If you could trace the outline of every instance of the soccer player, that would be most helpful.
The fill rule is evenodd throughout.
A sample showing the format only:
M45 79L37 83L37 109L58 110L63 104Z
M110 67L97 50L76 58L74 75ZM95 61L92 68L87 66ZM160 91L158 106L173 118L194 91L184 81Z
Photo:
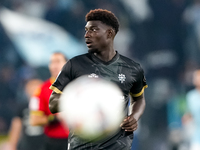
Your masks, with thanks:
M29 105L31 111L30 120L31 125L36 126L34 125L39 125L44 126L44 132L46 136L45 139L46 139L45 143L44 150L66 150L68 145L68 143L67 143L69 131L66 129L64 127L59 120L59 114L51 114L50 110L49 109L49 98L51 94L52 90L48 89L55 80L61 69L66 62L67 60L63 54L59 52L56 52L51 55L50 61L49 68L51 74L51 78L44 82L44 84L39 88L37 93L31 98Z
M33 95L35 91L43 82L42 80L38 79L31 79L29 80L28 80L25 86L25 93L27 97L27 101L24 103L23 103L18 107L16 115L12 120L11 126L9 134L9 150L41 150L42 146L43 148L44 139L44 135L43 128L40 126L31 126L29 123L29 116L30 118L28 104L30 99Z
M118 132L100 142L95 142L83 141L77 136L73 134L69 138L70 143L69 150L83 150L90 149L94 150L98 149L117 150L130 150L131 148L133 133L138 127L138 121L143 113L145 108L144 90L147 86L143 70L139 64L130 59L119 54L113 47L114 43L114 39L119 29L119 24L118 20L115 15L111 12L107 10L100 9L96 9L90 11L86 16L85 37L85 41L88 48L88 53L75 57L69 60L64 66L56 81L50 87L53 91L50 97L49 106L52 113L56 113L59 111L58 108L59 98L65 86L73 80L79 77L84 75L88 75L88 77L101 78L108 80L114 83L120 87L123 92L124 96L125 105L127 116L121 124L121 127ZM128 109L129 93L132 97L132 111L130 115L128 115Z

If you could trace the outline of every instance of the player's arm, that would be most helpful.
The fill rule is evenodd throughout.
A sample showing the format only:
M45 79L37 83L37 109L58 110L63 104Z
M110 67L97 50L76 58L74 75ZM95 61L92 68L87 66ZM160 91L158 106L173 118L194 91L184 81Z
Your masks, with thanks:
M57 121L56 116L52 114L50 115L46 115L45 111L46 112L48 108L47 104L48 105L45 101L44 97L42 97L46 94L43 94L47 91L45 90L43 90L41 86L37 91L33 97L32 96L29 102L30 116L29 121L30 125L35 126L43 126L51 123Z
M55 82L50 86L50 89L53 91L50 96L49 101L49 108L52 114L58 113L59 111L58 107L59 103L59 99L62 93L62 91L67 84L73 79L71 75L73 71L72 72L71 65L71 60L69 60L63 67Z
M138 127L138 121L143 113L145 109L146 104L145 100L144 93L138 97L133 97L132 95L131 107L132 107L130 115L125 118L121 125L122 129L125 129L125 131L131 132L136 130Z
M58 107L59 100L61 93L57 93L54 91L53 91L50 97L49 102L49 108L52 114L59 112Z
M131 113L136 120L139 120L145 109L146 104L145 99L144 92L141 96L137 97L132 97L131 103L132 107L132 113Z
M53 123L58 122L57 116L52 114L53 115L46 116L45 114L41 115L43 114L39 114L36 112L32 111L30 117L30 124L33 126L42 126Z
M43 126L48 124L48 116L44 115L35 114L37 113L33 111L32 113L31 111L30 117L30 121L29 119L30 125L35 126Z
M56 115L52 114L50 115L46 115L45 113L46 105L44 108L43 106L47 104L42 102L44 101L40 98L42 97L34 97L32 98L31 99L29 105L30 113L30 117L29 121L30 125L35 126L43 126L48 124L57 122L58 121Z
M9 145L11 149L12 150L17 150L17 144L20 137L22 126L22 122L20 117L15 117L12 119L11 126L9 133Z
M147 83L146 85L146 80L145 78L143 69L139 66L138 67L138 72L136 76L133 77L137 80L133 83L132 89L131 87L130 92L131 100L131 105L132 109L130 114L129 112L129 116L127 116L124 120L121 125L121 127L127 131L131 132L136 130L138 127L138 122L144 111L146 104L144 94L144 89L148 87Z

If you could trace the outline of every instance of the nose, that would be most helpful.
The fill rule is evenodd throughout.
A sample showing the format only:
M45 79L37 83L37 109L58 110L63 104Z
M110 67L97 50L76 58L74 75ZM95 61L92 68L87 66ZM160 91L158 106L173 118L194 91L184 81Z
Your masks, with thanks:
M84 37L87 38L91 37L91 35L89 31L85 31L85 33Z

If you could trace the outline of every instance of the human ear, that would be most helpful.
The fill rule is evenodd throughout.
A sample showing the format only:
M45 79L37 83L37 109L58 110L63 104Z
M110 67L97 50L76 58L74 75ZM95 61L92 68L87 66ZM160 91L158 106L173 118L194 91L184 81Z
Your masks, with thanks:
M107 32L107 37L109 38L113 38L114 36L114 31L112 29L108 29Z

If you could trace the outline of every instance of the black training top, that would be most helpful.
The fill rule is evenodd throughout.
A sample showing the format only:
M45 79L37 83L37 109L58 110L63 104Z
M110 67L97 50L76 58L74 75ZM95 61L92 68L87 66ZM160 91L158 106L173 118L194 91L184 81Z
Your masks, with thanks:
M129 94L133 96L133 97L137 97L143 94L144 90L147 86L143 70L139 64L128 58L123 56L118 53L113 57L113 59L108 62L105 62L96 57L95 55L91 53L87 53L87 54L80 55L75 57L71 59L63 66L62 70L56 80L52 85L50 88L51 89L57 93L62 93L62 92L66 85L75 79L81 76L86 75L91 78L93 77L96 78L102 78L106 80L108 80L114 83L119 86L119 88L123 91L125 103L125 110L128 115L128 108ZM71 138L70 147L73 149L80 149L84 145L83 150L87 144L79 139L73 140L77 138L74 134ZM124 130L119 129L119 132L112 136L107 139L106 140L106 144L109 140L109 143L116 142L116 139L119 138L123 131ZM75 141L79 140L78 141L80 142L73 142ZM90 142L89 147L91 144Z
M113 59L108 62L105 62L101 60L93 54L89 53L81 55L80 55L73 58L68 61L63 67L61 72L56 80L50 88L51 89L57 93L62 93L63 90L66 85L73 80L79 77L84 75L88 75L88 77L101 78L102 78L115 83L123 92L125 101L127 105L125 106L128 106L128 100L129 100L128 96L129 94L133 96L133 97L137 97L141 95L146 87L147 87L146 81L143 70L139 64L128 58L123 56L118 53L113 57Z

